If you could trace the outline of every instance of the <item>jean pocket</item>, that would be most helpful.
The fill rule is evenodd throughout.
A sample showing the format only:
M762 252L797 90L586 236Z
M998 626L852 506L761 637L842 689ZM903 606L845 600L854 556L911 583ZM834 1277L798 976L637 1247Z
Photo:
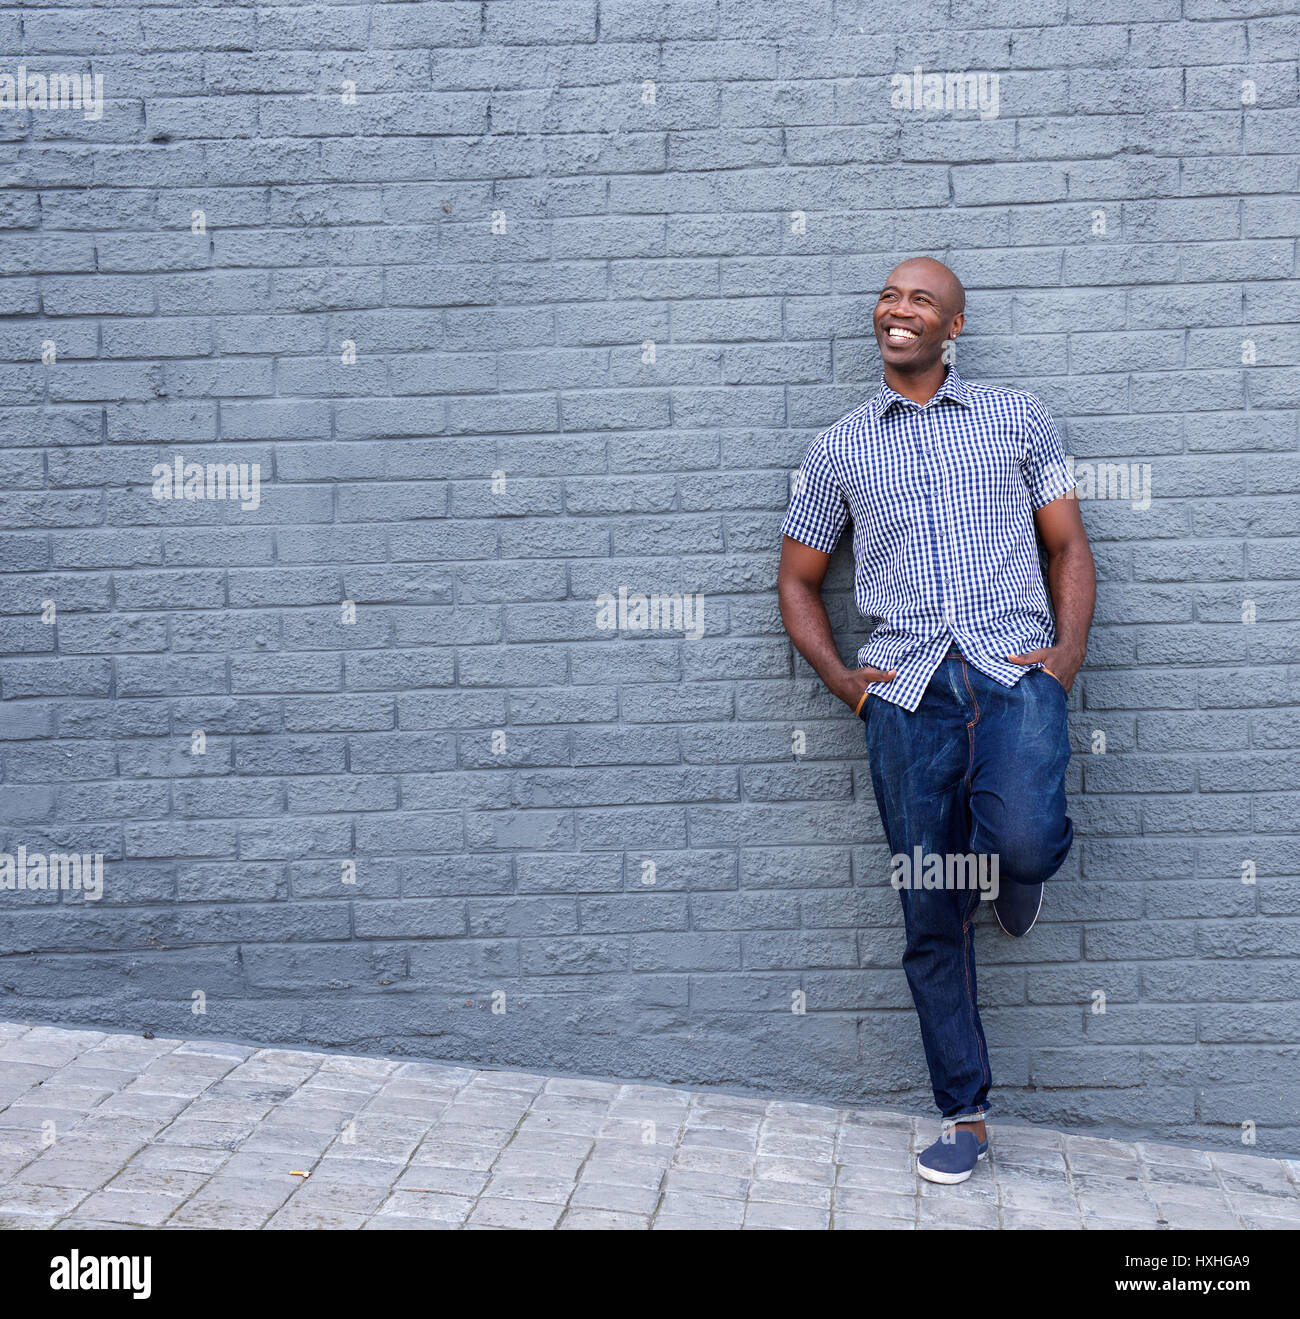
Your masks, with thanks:
M1064 694L1069 695L1064 685L1061 681L1053 672L1044 665L1040 665L1040 670L1052 679Z

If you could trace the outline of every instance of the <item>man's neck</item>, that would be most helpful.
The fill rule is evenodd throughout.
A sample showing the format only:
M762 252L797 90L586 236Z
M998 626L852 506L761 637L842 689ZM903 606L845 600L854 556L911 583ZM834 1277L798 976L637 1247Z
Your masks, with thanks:
M907 399L921 405L928 403L942 386L947 374L947 365L940 361L933 366L914 373L900 373L887 366L884 370L884 382L898 394Z

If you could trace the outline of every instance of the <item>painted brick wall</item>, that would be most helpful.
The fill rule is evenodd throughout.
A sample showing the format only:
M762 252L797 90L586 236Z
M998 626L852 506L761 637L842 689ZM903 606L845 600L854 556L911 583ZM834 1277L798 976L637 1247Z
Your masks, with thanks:
M104 893L0 891L0 1015L719 1085L931 1111L918 1035L899 961L902 933L856 721L823 692L782 635L773 586L780 518L803 448L875 387L872 297L895 260L924 251L951 263L970 289L963 374L1034 390L1057 415L1071 456L1113 496L1084 503L1102 584L1089 664L1072 695L1074 852L1031 939L1016 944L981 926L982 994L1002 1112L1170 1139L1236 1144L1247 1122L1270 1153L1300 1150L1300 457L1297 444L1297 22L1293 0L591 0L307 5L76 4L0 8L1 72L102 74L104 112L11 105L0 112L0 559L3 849L104 855ZM601 629L595 601L619 590L703 594L704 634ZM997 111L891 105L891 76L997 74ZM183 462L250 464L257 500L155 498L155 468ZM843 549L832 568L832 615L846 656L862 641Z

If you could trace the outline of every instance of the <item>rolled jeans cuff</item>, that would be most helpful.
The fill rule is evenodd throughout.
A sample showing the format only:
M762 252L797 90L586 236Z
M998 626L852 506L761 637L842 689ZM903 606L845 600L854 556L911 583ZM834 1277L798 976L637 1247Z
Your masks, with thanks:
M956 1125L968 1122L982 1121L990 1111L990 1106L984 1104L973 1111L942 1119L942 1130L946 1131Z

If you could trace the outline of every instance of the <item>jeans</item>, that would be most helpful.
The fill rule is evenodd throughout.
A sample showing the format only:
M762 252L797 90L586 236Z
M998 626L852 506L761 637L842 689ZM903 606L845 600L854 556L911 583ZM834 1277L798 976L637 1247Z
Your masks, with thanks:
M984 856L1000 885L1041 883L1061 868L1072 843L1072 824L1066 813L1064 778L1070 755L1066 720L1067 696L1061 684L1043 669L1031 669L1010 689L969 666L954 647L933 676L914 714L873 694L861 711L874 791L893 859L904 915L906 942L903 965L918 1015L935 1101L945 1118L974 1117L987 1112L991 1073L977 1002L973 923L982 896L979 887L900 885L899 858Z

